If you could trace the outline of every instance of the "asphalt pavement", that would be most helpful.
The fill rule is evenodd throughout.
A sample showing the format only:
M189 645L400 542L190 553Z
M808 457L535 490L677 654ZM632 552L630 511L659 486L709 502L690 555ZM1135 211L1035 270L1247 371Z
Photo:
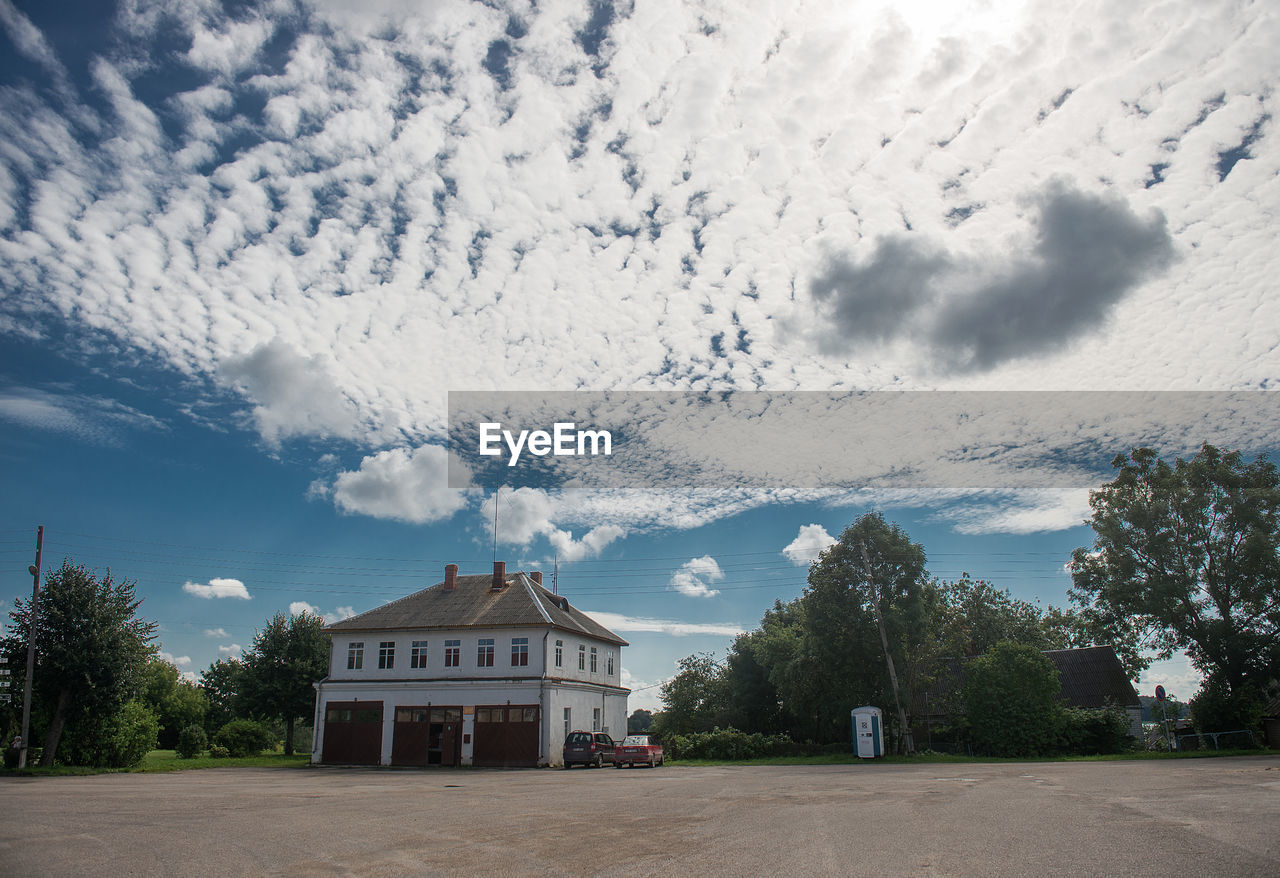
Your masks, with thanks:
M550 770L218 769L172 773L0 779L0 874L17 876L464 875L996 875L1239 876L1280 874L1280 756L1164 761L932 765L749 766Z

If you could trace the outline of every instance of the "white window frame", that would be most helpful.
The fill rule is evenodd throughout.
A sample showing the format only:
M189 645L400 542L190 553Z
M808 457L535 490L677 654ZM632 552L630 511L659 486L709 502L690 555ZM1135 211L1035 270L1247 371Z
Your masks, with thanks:
M364 641L360 642L349 642L347 645L348 649L347 656L347 670L362 670L363 666Z
M394 669L395 659L395 653L396 641L379 641L379 648L378 669Z
M411 642L410 667L414 669L426 669L428 666L428 641L424 640L415 640Z

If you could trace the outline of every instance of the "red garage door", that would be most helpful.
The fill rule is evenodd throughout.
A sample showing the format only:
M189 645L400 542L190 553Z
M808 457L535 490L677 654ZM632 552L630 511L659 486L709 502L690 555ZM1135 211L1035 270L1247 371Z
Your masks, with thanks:
M535 704L522 706L477 707L475 719L475 741L473 753L473 764L480 766L503 767L535 767L538 761L539 749L539 709Z
M382 722L383 707L382 702L329 702L326 706L323 743L322 762L330 764L379 764L381 760Z

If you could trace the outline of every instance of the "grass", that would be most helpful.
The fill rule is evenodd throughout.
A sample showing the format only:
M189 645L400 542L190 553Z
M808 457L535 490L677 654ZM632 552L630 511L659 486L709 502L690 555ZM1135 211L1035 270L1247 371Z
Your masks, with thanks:
M1275 750L1257 749L1181 751L1176 753L1147 751L1089 756L1054 756L1015 758L985 757L934 753L910 756L889 755L873 760L864 760L851 753L803 756L767 757L743 760L667 759L668 764L681 766L774 765L778 766L855 764L868 763L901 765L936 764L1047 762L1102 762L1128 760L1157 760L1210 758L1240 756L1279 755Z
M0 776L77 776L110 773L161 773L177 771L239 767L298 768L306 766L311 758L309 752L301 752L287 757L281 752L269 753L251 757L233 758L211 758L208 754L188 759L179 759L174 750L154 750L149 752L138 766L124 769L57 765L52 767L29 766L20 772L15 769L0 769Z

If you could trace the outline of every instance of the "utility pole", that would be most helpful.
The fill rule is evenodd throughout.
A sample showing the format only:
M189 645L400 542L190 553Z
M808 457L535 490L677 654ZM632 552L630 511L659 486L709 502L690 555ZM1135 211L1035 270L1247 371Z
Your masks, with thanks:
M33 576L33 593L29 617L28 647L24 691L24 698L21 731L22 746L18 755L18 769L26 768L27 756L30 748L29 735L34 666L36 630L38 619L38 600L42 558L43 526L38 526L36 554L35 564L28 567Z
M901 703L895 668L889 646L885 624L877 588L870 563L865 541L859 540L859 544L881 638L895 703L902 731L904 748L907 754L915 753L912 734L906 720L906 715Z

